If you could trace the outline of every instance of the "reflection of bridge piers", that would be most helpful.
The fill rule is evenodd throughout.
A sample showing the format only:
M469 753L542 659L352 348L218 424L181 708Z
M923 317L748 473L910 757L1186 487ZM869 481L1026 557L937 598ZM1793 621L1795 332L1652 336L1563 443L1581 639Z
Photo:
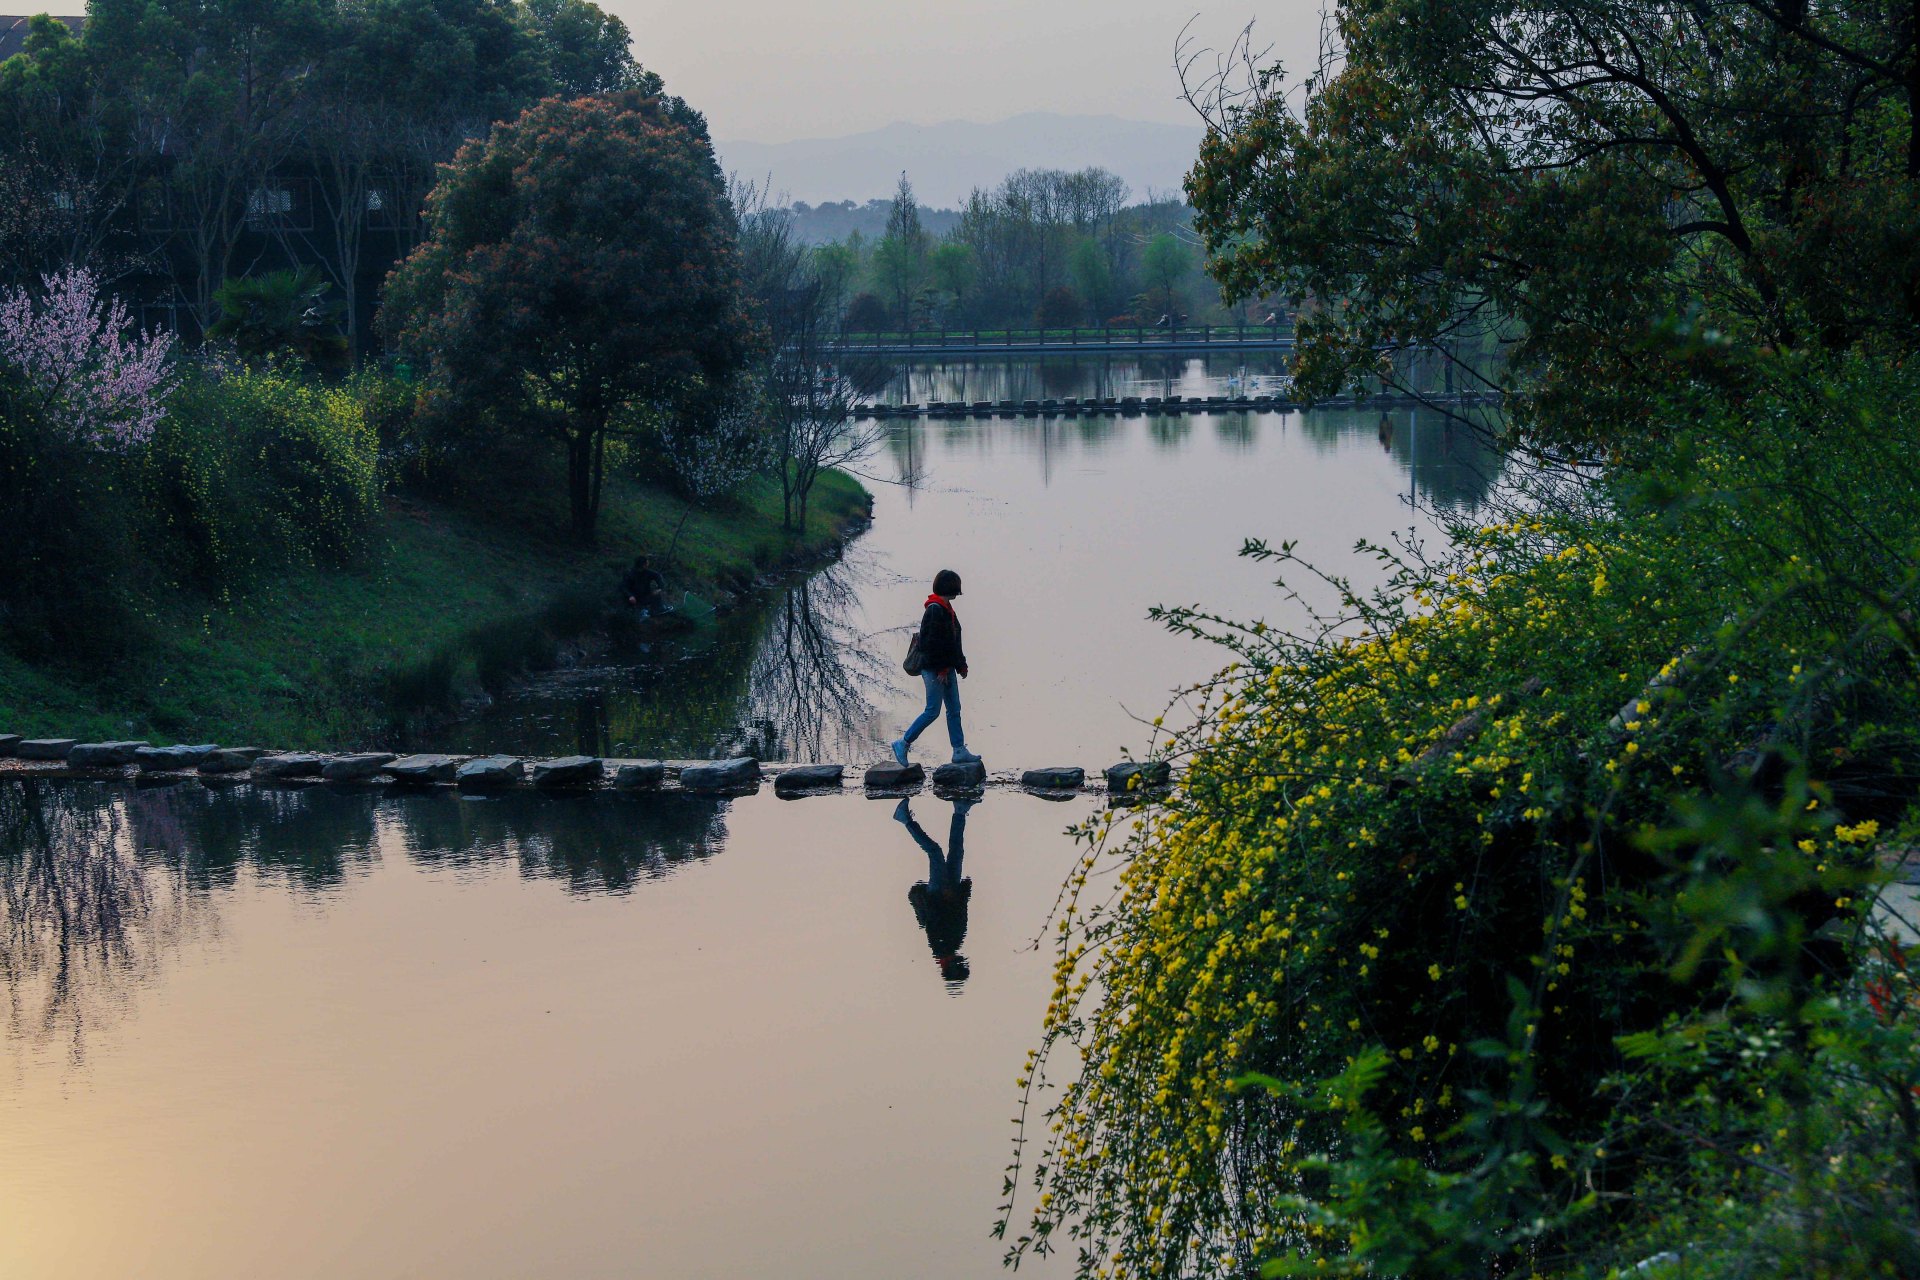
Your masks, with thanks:
M1380 393L1303 403L1279 394L1194 396L1105 396L983 401L944 401L864 404L854 408L855 419L934 419L1117 416L1125 417L1255 412L1281 414L1319 410L1376 411L1435 409L1497 408L1503 401L1498 392L1459 393L1432 395Z

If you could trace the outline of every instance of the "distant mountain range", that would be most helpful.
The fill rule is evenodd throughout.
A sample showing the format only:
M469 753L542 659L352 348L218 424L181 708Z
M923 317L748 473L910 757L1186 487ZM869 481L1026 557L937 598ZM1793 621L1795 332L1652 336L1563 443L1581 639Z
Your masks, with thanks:
M1176 191L1196 155L1202 134L1200 125L1171 125L1106 116L1030 112L991 124L957 120L935 124L898 123L849 136L774 143L719 140L715 146L723 167L757 181L771 177L773 193L801 202L861 200L891 196L901 171L908 173L920 202L935 207L959 205L975 186L990 187L1018 168L1106 168L1129 182L1136 200L1144 198L1148 188Z

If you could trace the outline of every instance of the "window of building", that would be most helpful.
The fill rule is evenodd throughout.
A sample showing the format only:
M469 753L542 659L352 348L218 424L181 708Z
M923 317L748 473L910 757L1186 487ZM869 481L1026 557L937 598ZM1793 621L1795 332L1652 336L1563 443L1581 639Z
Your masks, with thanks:
M272 227L291 230L311 230L311 207L304 179L276 180L269 185L254 188L248 193L246 218L249 226L257 230Z

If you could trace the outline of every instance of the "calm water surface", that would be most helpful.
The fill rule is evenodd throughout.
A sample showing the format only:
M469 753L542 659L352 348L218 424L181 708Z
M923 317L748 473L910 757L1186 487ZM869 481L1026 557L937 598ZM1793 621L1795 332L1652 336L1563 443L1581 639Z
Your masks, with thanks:
M753 603L715 626L595 669L566 671L535 681L483 717L439 734L425 746L698 758L747 752L768 759L874 760L919 708L919 683L902 678L897 667L935 571L952 566L966 582L959 608L972 675L961 687L972 744L994 768L1076 763L1099 768L1145 740L1142 724L1165 709L1170 690L1211 674L1223 655L1145 621L1151 606L1200 603L1233 617L1299 621L1272 585L1274 572L1235 557L1247 537L1293 541L1317 563L1366 578L1374 564L1352 554L1357 539L1381 540L1418 523L1409 505L1469 510L1500 475L1500 458L1435 412L1341 412L897 421L866 468L876 521L839 567ZM987 400L1142 393L1200 396L1279 380L1270 356L932 364L902 370L884 392L892 401ZM946 745L936 728L927 747Z
M1062 830L1092 809L997 791L965 814L929 794L908 807L861 798L500 797L179 785L159 788L0 781L0 973L7 995L0 1091L0 1277L986 1277L1000 1271L990 1236L1017 1098L1013 1085L1049 992L1051 952L1033 947L1075 849ZM1110 762L1182 682L1209 674L1222 657L1143 620L1150 605L1200 602L1237 616L1289 620L1268 571L1234 558L1243 538L1292 539L1331 568L1362 571L1351 545L1413 524L1406 497L1460 509L1478 500L1499 464L1435 417L1238 415L897 425L871 464L877 522L842 563L690 636L542 680L440 739L452 747L687 756L750 750L771 758L872 759L917 706L896 664L934 569L959 569L972 678L963 687L973 743L995 767ZM1245 371L1234 361L915 368L888 391L903 400L1089 395L1158 379L1158 394L1208 394Z

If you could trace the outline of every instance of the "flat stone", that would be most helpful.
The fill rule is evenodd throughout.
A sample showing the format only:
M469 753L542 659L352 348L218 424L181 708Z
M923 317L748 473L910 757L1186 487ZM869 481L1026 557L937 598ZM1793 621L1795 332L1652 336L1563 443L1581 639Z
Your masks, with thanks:
M622 790L642 790L659 788L665 780L665 765L659 761L621 764L615 769L614 786Z
M229 775L247 771L259 756L244 748L215 750L204 757L198 764L198 771L204 775Z
M983 762L976 761L965 763L949 763L938 766L934 771L932 780L935 787L946 789L972 789L984 786L986 779L986 771Z
M0 734L0 757L9 757L14 755L21 740L21 735L15 734Z
M320 775L329 781L359 781L369 779L381 773L385 766L397 757L392 753L376 753L355 754L337 757L325 762Z
M526 774L522 760L509 756L490 756L469 760L458 766L454 775L457 786L467 790L482 790L507 787L517 784Z
M312 753L282 753L263 756L253 761L252 772L256 777L277 778L310 778L320 776L327 762L323 757Z
M133 763L138 750L149 745L144 741L114 741L76 744L67 755L67 762L72 768L121 768Z
M208 755L219 749L216 743L196 745L177 745L165 747L141 747L134 754L134 762L141 771L174 771L195 769Z
M275 753L265 748L254 746L241 746L239 747L227 747L221 749L243 757L250 763L268 755Z
M1054 790L1071 790L1083 787L1085 780L1085 769L1078 767L1047 767L1023 772L1020 783L1023 787Z
M63 761L78 743L76 739L27 739L19 742L16 747L16 754L21 759L45 761Z
M925 779L925 770L919 763L902 766L893 762L884 762L870 766L866 771L862 782L865 787L879 789L891 789L920 785Z
M775 777L775 791L777 795L795 795L828 789L839 790L843 784L845 767L837 764L822 764L797 766L783 771Z
M535 786L557 788L590 786L601 779L604 765L599 757L569 756L534 763L531 767L531 778Z
M686 766L680 772L679 781L682 788L691 791L719 791L754 786L762 775L759 761L751 757L743 757Z
M403 757L389 763L384 771L397 782L418 785L449 783L453 781L460 761L457 757L435 754L417 754Z
M1106 769L1106 779L1109 790L1117 794L1163 786L1171 780L1171 766L1167 761L1124 762Z

